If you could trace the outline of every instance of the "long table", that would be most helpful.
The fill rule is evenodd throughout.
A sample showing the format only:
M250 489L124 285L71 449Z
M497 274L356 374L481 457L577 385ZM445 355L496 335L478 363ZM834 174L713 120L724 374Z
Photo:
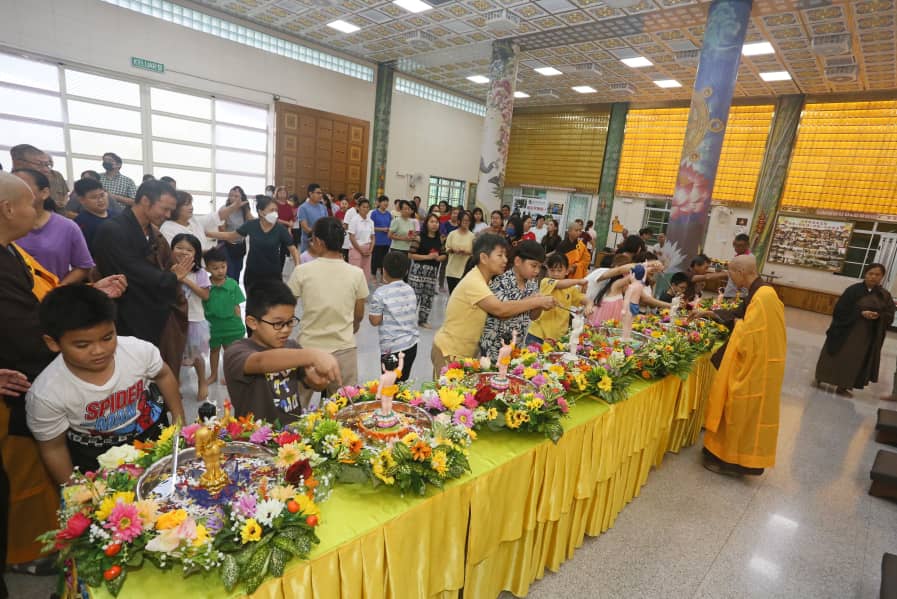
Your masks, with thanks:
M580 400L564 422L565 433L557 445L537 435L517 434L507 431L483 433L470 449L471 473L423 497L403 497L393 490L360 485L338 485L328 501L322 504L322 525L317 529L321 540L307 561L292 561L282 578L266 580L252 596L271 599L292 598L456 598L462 590L467 597L490 598L505 590L522 597L547 568L554 571L580 547L586 535L595 536L610 528L627 503L637 497L652 467L660 466L664 455L695 443L700 433L704 407L714 371L707 355L699 359L685 382L676 377L633 384L628 400L612 405L589 399ZM179 571L162 572L148 564L139 571L130 572L120 597L155 599L160 593L187 598L241 596L241 592L225 593L215 571L182 578ZM104 589L92 589L93 598L110 597Z

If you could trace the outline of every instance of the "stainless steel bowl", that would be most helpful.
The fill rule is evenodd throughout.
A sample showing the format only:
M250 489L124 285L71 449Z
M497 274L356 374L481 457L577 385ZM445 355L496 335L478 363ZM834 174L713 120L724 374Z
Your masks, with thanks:
M615 328L603 326L595 327L598 333L603 335L609 339L617 339L623 337L623 330L619 328ZM630 335L630 340L625 342L636 348L650 342L650 338L636 331L632 331Z
M530 381L518 376L508 374L507 377L509 384L508 391L515 395L526 392L535 392L539 390L538 386ZM469 386L477 389L491 385L492 379L500 377L498 372L482 372L470 375L464 379L464 383Z
M380 407L380 401L366 401L351 404L338 411L335 418L346 427L359 432L360 428L357 423L373 416L375 411ZM411 420L410 426L419 432L431 430L433 422L432 417L422 408L398 401L393 401L392 407L395 412ZM375 440L365 437L369 441L376 442Z
M565 365L571 362L582 363L588 364L591 369L598 368L599 363L589 358L579 355L574 356L566 352L551 352L546 355L547 361L553 364Z

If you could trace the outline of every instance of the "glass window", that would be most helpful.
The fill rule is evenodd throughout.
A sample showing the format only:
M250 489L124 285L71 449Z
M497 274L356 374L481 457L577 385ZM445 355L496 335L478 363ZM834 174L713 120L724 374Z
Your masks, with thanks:
M201 215L205 215L212 212L212 196L207 194L192 194L193 200L194 214ZM180 185L179 180L178 183Z
M216 124L215 129L215 143L217 145L256 151L261 152L266 152L267 148L267 132L262 132L252 131L245 129Z
M138 137L127 137L104 133L75 129L70 129L71 151L77 154L96 155L101 156L106 152L113 152L117 154L124 160L132 160L139 161L143 159L143 150L142 139Z
M212 188L211 177L211 172L204 170L192 170L175 168L164 166L154 165L153 175L157 178L164 176L169 176L176 180L178 189L182 189L191 192L210 193Z
M268 122L268 109L215 99L215 120L217 121L261 129L266 129Z
M80 177L81 173L87 170L92 170L100 174L103 172L101 164L101 156L97 156L93 158L72 158L72 175L73 181ZM132 179L138 187L141 183L144 169L142 163L131 161L125 161L121 170L122 174Z
M163 163L187 166L211 168L211 149L177 144L153 140L153 160L154 164Z
M0 112L13 115L51 121L62 122L62 116L61 105L59 97L42 93L26 91L0 86Z
M151 88L151 109L154 111L161 111L166 112L199 118L211 119L211 99L192 95L184 94L157 88Z
M429 180L428 201L428 207L441 201L446 201L451 206L463 205L463 199L465 187L465 181L432 176Z
M257 194L263 193L267 184L264 176L237 175L237 174L216 173L216 193L220 195L226 195L232 187L239 186L243 188L248 198L252 199Z
M211 144L211 125L207 123L203 123L153 114L151 118L153 137L157 138L160 137L202 143Z
M6 54L0 54L0 81L51 91L59 92L59 81L58 66L26 59Z
M650 227L656 234L665 233L669 222L670 210L670 202L649 200L646 203L643 217L642 228Z
M112 107L75 100L67 100L69 124L93 127L137 134L141 133L141 115L139 111Z
M253 154L220 149L216 149L215 158L215 165L216 169L221 170L254 173L264 173L266 170L266 156L259 154Z
M66 94L104 100L105 101L140 107L140 94L138 84L106 77L65 69Z
M65 144L62 126L56 126L37 124L5 118L0 118L0 140L10 147L24 143L30 144L47 152L65 153Z

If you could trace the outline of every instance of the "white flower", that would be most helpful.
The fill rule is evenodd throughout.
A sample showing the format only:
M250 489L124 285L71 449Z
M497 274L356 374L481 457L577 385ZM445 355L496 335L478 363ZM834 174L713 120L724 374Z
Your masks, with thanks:
M269 527L273 525L273 520L281 514L285 504L279 500L273 499L269 499L259 502L256 508L256 519L261 525Z
M490 370L491 366L491 362L489 357L487 356L482 356L480 359L480 366L482 370L486 370L486 371Z
M124 464L132 464L145 455L144 452L137 449L130 445L119 445L111 448L97 458L99 465L104 469L114 469Z
M447 425L451 424L451 416L448 412L443 412L438 415L434 418L434 422L443 425Z

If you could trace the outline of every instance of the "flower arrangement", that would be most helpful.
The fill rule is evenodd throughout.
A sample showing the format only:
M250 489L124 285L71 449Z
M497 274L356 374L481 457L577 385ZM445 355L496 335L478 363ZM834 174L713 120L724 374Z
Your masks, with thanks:
M189 510L152 498L137 500L135 492L139 477L155 455L163 456L170 452L175 442L187 444L188 430L177 436L175 427L167 427L155 442L140 444L143 448L125 446L111 449L97 459L102 466L98 472L75 473L63 490L63 502L59 514L60 528L41 535L46 551L57 550L62 563L67 566L77 563L77 576L91 587L104 585L116 597L125 583L128 571L140 568L146 560L163 570L179 566L185 575L202 570L218 570L225 588L231 590L240 582L247 593L253 592L268 574L280 576L287 561L295 556L305 558L318 540L314 530L319 522L319 510L313 499L314 491L309 482L314 478L310 459L298 447L297 441L286 442L280 449L286 458L295 449L296 461L278 459L274 480L263 479L256 488L244 490L229 503L224 501L218 509Z

